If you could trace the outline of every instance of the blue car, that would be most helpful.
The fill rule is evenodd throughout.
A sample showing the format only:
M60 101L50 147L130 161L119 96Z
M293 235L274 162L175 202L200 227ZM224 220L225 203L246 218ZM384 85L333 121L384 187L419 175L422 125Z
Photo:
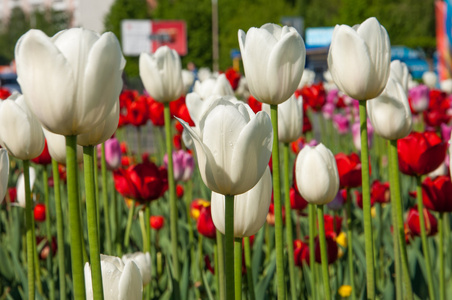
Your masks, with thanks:
M12 93L16 91L19 92L21 92L21 90L20 86L17 81L17 74L13 73L0 73L0 86L1 88L5 88L9 90Z

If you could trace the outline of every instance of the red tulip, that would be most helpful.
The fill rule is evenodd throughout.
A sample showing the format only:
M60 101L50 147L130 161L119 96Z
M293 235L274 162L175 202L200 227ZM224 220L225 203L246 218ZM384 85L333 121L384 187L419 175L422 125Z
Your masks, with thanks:
M0 86L0 100L4 100L7 99L10 95L11 97L11 94L9 90L5 88L1 88Z
M178 184L176 186L176 194L178 198L179 198L183 197L184 193L184 189L182 185Z
M342 218L339 216L333 216L325 214L324 217L324 222L325 232L332 232L336 234L336 237L341 232Z
M233 90L236 90L238 86L241 76L241 74L231 67L232 68L227 69L225 73L225 75L229 82Z
M428 108L423 113L424 120L427 125L433 127L438 127L442 124L447 124L451 119L451 115L447 113L451 105L451 101L444 92L437 90L430 90L430 99Z
M48 149L47 140L45 140L45 145L43 150L41 154L37 157L31 160L33 162L37 164L43 165L47 165L51 164L52 160Z
M291 188L290 189L290 200L291 208L295 210L300 210L300 211L304 209L308 206L308 203L294 187L293 187Z
M190 208L190 214L192 218L196 221L197 221L201 213L201 210L206 207L208 207L210 206L210 202L202 199L196 199L192 201Z
M164 126L164 113L163 115L164 108L164 104L156 101L151 97L147 97L149 112L149 116L154 126L156 126L160 127Z
M248 104L253 111L253 112L257 114L258 112L262 110L262 103L257 100L252 96L251 95L248 99Z
M398 146L399 168L402 173L413 176L419 176L427 174L438 168L445 159L447 146L436 133L428 131L423 133L413 132L405 138L398 140Z
M450 177L446 176L438 176L433 180L429 177L426 178L422 184L423 198L423 202L426 208L438 212L452 212L452 183Z
M341 188L352 188L356 187L361 186L361 164L359 156L355 153L351 153L349 156L343 153L339 153L335 155L340 181Z
M41 222L45 221L46 217L46 208L44 204L36 204L34 208L34 215L35 221L40 222Z
M294 240L294 255L295 265L301 266L303 262L309 266L310 262L310 257L309 244L299 240ZM338 257L338 251L339 249L336 240L336 234L330 231L326 233L326 239L327 253L328 265L336 261ZM318 235L316 236L314 241L315 247L315 260L317 263L321 263L320 243Z
M273 199L272 197L272 202L269 207L269 211L266 219L268 224L272 226L276 225L275 224L274 206ZM281 208L282 212L282 217L284 223L285 221L285 208L283 205ZM273 197L273 193L272 196Z
M304 86L301 90L301 94L303 98L304 106L309 107L314 111L318 113L326 102L326 93L322 83L317 83L319 84L314 84L310 86Z
M130 102L128 106L127 107L127 113L128 123L136 127L138 127L146 124L149 118L149 114L147 105L147 101L145 96L140 96L134 101Z
M16 202L17 195L17 191L16 187L9 187L8 190L9 199L10 203Z
M211 207L210 205L206 207L204 207L201 209L199 217L197 221L197 229L199 233L206 237L213 239L216 237L216 228L213 222L211 212Z
M296 266L302 266L302 263L309 265L309 245L300 240L295 240L293 241L294 247L294 261Z
M419 213L417 205L409 210L406 221L408 225L410 231L413 236L420 236L421 231L420 228ZM423 211L426 232L427 236L432 236L436 234L438 230L437 225L437 221L434 215L428 211L425 207Z
M142 163L133 165L126 169L119 169L114 172L115 187L119 193L125 197L134 199L141 203L145 203L159 198L162 194L164 178L161 171L159 169L154 163L147 161Z
M390 187L388 182L384 183L382 183L378 180L374 180L371 186L371 201L372 205L375 203L380 203L380 204L384 203L388 203L390 200Z
M312 125L310 121L309 116L306 112L305 110L303 113L303 125L302 132L305 133L310 132L312 129Z
M55 255L57 251L57 244L56 239L53 235L50 247L46 237L44 237L36 236L36 243L38 246L42 243L44 243L44 244L39 253L39 258L42 260L46 260L51 251L53 257Z
M159 230L164 226L165 220L163 216L150 216L150 224L151 228L152 228L158 231Z

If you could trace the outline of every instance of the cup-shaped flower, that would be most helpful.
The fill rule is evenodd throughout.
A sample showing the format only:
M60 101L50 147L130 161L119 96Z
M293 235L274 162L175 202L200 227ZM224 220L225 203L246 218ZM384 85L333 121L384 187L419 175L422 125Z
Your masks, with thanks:
M114 300L122 300L126 299L131 300L141 300L142 298L143 283L140 270L136 263L132 260L125 263L118 257L103 255L101 255L101 265L103 289L104 298ZM89 300L93 300L93 295L91 273L91 269L89 263L86 263L84 270L85 275L86 297Z
M452 212L452 183L450 177L446 176L439 176L432 180L429 176L422 182L423 200L424 206L428 209L439 212Z
M425 85L429 87L431 89L435 89L437 86L438 81L438 77L435 72L429 71L425 72L424 72L422 76L422 79Z
M116 130L118 126L119 116L119 101L117 101L110 112L102 122L98 126L94 127L88 132L81 134L77 137L77 144L83 146L94 146L100 144L104 142L112 136Z
M359 156L355 153L351 153L349 156L343 153L339 153L334 156L336 161L340 182L340 188L352 188L361 186L362 182L361 175L361 162Z
M389 182L385 182L383 183L378 180L375 180L372 182L370 194L371 192L371 206L373 206L375 202L376 203L382 204L391 202L390 201L390 186Z
M44 204L40 203L39 203L37 204L36 204L33 210L34 217L35 221L40 222L44 222L46 218L46 207Z
M253 96L261 102L269 104L279 104L287 100L295 91L300 83L305 64L306 49L302 38L295 28L286 26L282 27L275 24L268 23L258 28L251 27L246 34L241 30L238 31L238 37L244 69L250 91Z
M297 99L293 94L288 100L278 105L278 137L280 142L285 143L290 143L296 141L302 135L303 119L303 99L300 95ZM270 105L264 104L262 109L270 115Z
M63 135L53 133L43 128L44 133L49 151L51 157L59 163L66 165L66 141ZM77 162L79 163L83 161L83 149L81 145L77 145Z
M296 160L296 178L298 189L305 200L312 204L320 205L329 203L334 199L339 189L339 176L335 158L331 151L322 144L320 144L315 147L305 146L299 153Z
M452 92L452 79L448 78L450 79L442 80L440 83L440 89L444 92L448 94L451 94Z
M406 93L408 93L408 89L409 71L407 65L399 60L395 60L391 62L390 67L390 77L391 77L395 80L400 83Z
M410 232L413 236L420 236L421 234L420 224L419 211L417 205L408 211L407 217L406 221ZM438 223L436 218L428 209L424 208L423 211L425 227L427 236L431 236L435 235L438 231Z
M114 137L112 137L104 142L105 148L105 155L106 165L109 170L114 170L118 169L121 165L121 161L122 155L119 141ZM98 148L98 156L101 156L101 145L99 145Z
M173 151L173 165L174 171L173 169L174 177L175 181L186 181L190 179L193 173L194 169L194 160L192 154L186 151L182 150ZM167 165L168 157L166 153L164 157L164 163L166 167Z
M271 200L272 187L271 180L271 174L268 166L262 177L256 185L252 189L247 192L234 197L234 237L248 237L257 233L264 224L266 220ZM220 232L225 233L225 197L219 193L212 192L211 200L212 206L212 216L215 226Z
M2 203L7 191L8 191L8 186L9 166L9 157L6 149L0 149L0 204Z
M399 167L401 172L408 175L415 176L419 176L427 174L439 167L445 159L447 148L447 143L444 143L441 139L435 132L428 131L423 133L413 132L405 138L398 140L397 149L398 147Z
M25 178L23 173L21 173L18 178L17 181L16 185L17 197L17 202L15 202L15 205L25 208L26 207L25 186ZM36 179L36 172L34 168L33 167L29 167L29 181L30 191L34 190L33 189L34 183Z
M409 90L409 98L413 111L418 113L427 110L430 100L430 92L429 88L425 85L419 85Z
M124 264L126 264L130 261L132 261L136 264L140 271L142 279L143 285L144 286L148 284L151 280L151 258L149 253L147 251L146 253L140 252L134 252L136 253L127 254L123 255L122 260Z
M21 37L16 45L15 54L17 66L18 80L30 109L40 121L43 127L52 132L64 135L77 135L89 131L105 119L118 99L122 86L122 73L125 63L118 40L113 33L108 32L101 35L89 30L78 28L74 28L62 31L51 38L38 30L31 30Z
M412 126L412 117L406 93L402 85L391 77L390 78L384 91L378 97L367 102L367 107L369 118L376 133L382 137L389 140L394 140L404 138L411 132Z
M183 93L184 85L182 79L181 63L180 58L176 51L164 46L157 49L157 51L153 54L141 53L139 60L139 68L140 76L146 90L152 98L159 102L166 103L178 99Z
M15 157L22 160L29 160L38 157L41 153L44 147L45 143L44 135L40 124L29 109L23 96L19 93L15 93L6 100L3 100L0 106L0 143L3 148L7 149L10 154Z
M42 165L47 165L51 164L52 160L52 159L49 152L47 144L47 142L45 139L45 145L43 149L43 150L39 156L31 160L34 163Z
M211 205L207 205L209 206L204 206L200 209L198 219L197 217L197 222L196 227L199 233L204 236L213 239L215 239L216 235L216 230L212 217Z
M358 100L366 100L375 98L382 92L386 85L390 72L390 41L386 29L380 24L376 18L373 17L368 19L361 24L350 27L346 25L336 25L333 34L328 56L328 66L334 81L339 89L346 94L351 97Z
M270 159L273 137L272 127L270 117L264 112L254 113L248 105L234 101L230 101L227 97L219 97L207 108L201 117L199 123L196 127L191 127L183 121L179 120L190 135L195 145L199 169L204 183L213 191L225 195L236 195L244 193L252 188L261 178Z
M158 230L162 229L165 223L165 220L163 216L150 216L150 225L153 229L158 231Z
M189 93L189 92L192 87L195 80L195 76L193 72L188 70L185 70L185 69L181 71L182 80L183 84L183 93L185 94Z
M193 88L193 92L198 94L202 98L200 99L205 99L211 96L234 96L234 92L230 84L225 75L226 74L222 74L215 78L208 78L202 82L196 81Z

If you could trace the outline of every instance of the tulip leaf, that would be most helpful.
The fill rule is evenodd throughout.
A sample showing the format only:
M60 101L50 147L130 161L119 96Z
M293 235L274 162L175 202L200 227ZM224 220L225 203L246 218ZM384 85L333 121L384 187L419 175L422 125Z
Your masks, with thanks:
M272 279L276 272L276 252L273 252L270 258L270 261L263 273L264 275L262 279L258 283L255 287L256 297L256 299L263 299L265 298L265 294L267 291Z
M184 299L184 300L188 298L188 294L189 270L189 261L188 259L184 259L184 262L180 279L180 291L182 299Z
M263 245L264 243L265 229L267 225L264 225L258 232L255 237L254 244L252 248L252 274L255 287L256 286L258 279L258 275L260 274L260 270L262 265Z
M207 295L209 300L214 300L214 298L210 289L210 285L207 280L205 273L206 272L202 272L202 279L204 286L206 290Z

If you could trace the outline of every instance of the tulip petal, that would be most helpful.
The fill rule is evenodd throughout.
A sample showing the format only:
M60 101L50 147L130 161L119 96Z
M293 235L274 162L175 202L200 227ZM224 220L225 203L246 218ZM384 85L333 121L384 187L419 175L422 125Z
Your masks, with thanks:
M234 184L234 194L241 194L247 191L257 183L263 174L270 158L272 149L273 135L271 120L267 113L263 112L259 112L241 131L232 154L231 179Z
M140 271L134 261L130 261L125 264L124 269L118 283L118 295L115 295L115 299L117 297L118 300L141 300L142 296L143 284ZM114 298L104 297L107 299L112 299Z
M6 149L0 149L0 204L2 203L4 199L8 189L8 185L9 165L9 157Z
M16 47L16 55L18 79L27 102L30 108L45 128L63 134L72 134L71 127L73 118L74 106L73 96L75 91L75 79L70 64L65 57L60 51L44 33L38 30L31 30L21 37ZM52 75L52 81L42 76L43 69Z
M161 88L154 88L157 86L162 86L163 84L162 79L157 68L157 65L154 57L146 53L141 53L139 60L139 73L146 90L155 100L160 99L164 96Z
M186 104L190 114L191 119L192 119L195 124L195 126L199 126L199 122L201 118L202 112L203 102L199 94L198 94L194 92L192 93L187 94L186 99Z

